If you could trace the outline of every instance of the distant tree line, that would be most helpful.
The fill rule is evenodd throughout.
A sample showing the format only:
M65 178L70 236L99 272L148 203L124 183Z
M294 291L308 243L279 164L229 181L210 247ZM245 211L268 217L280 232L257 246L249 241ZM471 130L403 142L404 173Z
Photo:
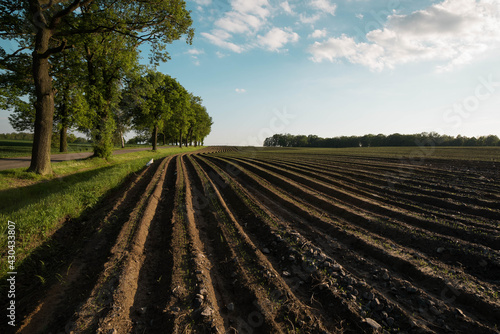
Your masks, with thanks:
M0 134L0 140L18 140L33 141L34 137L34 133L27 133L21 132L17 133L13 132L14 133L4 133ZM86 143L90 143L92 142L87 139L82 137L77 137L73 134L69 134L67 137L67 143L74 143L81 144ZM56 143L58 138L59 133L53 133L53 138L52 143Z
M4 134L0 134L0 140L21 140L32 141L33 139L33 134L31 133L2 133Z
M362 136L344 136L329 138L322 138L315 135L304 135L276 134L265 139L264 146L269 147L313 147L334 148L357 147L419 146L424 145L447 146L500 146L500 140L498 136L494 135L475 137L441 135L434 132L429 133L425 132L424 133L407 135L397 133L389 135L380 134L376 135L370 134Z

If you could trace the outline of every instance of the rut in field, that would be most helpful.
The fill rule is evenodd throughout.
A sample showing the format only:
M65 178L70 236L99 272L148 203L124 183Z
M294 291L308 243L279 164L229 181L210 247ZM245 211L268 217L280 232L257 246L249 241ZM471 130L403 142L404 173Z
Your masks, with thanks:
M166 158L153 164L128 181L122 192L109 197L107 205L88 215L90 230L81 235L83 241L74 250L69 240L64 246L73 250L60 274L60 282L34 294L34 301L21 310L25 317L18 333L423 333L497 333L500 325L499 280L500 183L497 172L486 162L475 167L490 173L488 183L478 174L452 169L443 161L420 165L405 164L391 159L350 156L277 154L273 151L218 147Z

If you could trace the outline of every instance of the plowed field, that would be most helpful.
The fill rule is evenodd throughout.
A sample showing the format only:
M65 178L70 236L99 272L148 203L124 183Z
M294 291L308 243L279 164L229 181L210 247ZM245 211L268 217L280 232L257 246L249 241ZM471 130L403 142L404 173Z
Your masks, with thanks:
M18 333L401 333L497 333L500 325L500 180L497 161L430 159L418 163L385 157L311 151L217 148L210 148L191 154L177 155L157 162L129 180L121 192L109 195L103 205L60 235L59 247L67 254L59 281L31 293L18 306L18 315L23 318Z

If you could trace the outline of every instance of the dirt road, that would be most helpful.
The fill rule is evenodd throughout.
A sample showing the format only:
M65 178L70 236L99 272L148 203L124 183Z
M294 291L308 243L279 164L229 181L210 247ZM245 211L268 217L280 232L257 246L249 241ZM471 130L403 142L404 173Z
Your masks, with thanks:
M21 157L5 158L0 159L0 170L3 170L17 168L29 167L31 158L29 155L25 157ZM92 156L93 152L84 152L80 153L76 153L56 154L51 155L51 163L71 160L84 159ZM149 148L138 148L128 149L114 150L113 155L123 154L138 151L149 150L152 148L148 147Z

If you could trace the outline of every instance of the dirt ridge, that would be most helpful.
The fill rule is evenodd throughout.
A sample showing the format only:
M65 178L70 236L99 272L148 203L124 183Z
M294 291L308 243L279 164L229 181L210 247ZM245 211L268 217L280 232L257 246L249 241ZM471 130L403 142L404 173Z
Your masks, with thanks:
M397 159L341 155L296 154L291 151L272 153L261 150L226 147L210 147L197 152L180 154L158 161L127 181L120 191L106 198L101 207L89 213L64 242L68 255L60 270L61 282L50 281L45 288L37 292L21 311L24 321L17 333L275 333L299 332L304 333L498 333L500 314L499 248L500 212L494 204L500 197L500 184L489 162L474 162L474 167L449 165L457 161L433 160L414 166Z

